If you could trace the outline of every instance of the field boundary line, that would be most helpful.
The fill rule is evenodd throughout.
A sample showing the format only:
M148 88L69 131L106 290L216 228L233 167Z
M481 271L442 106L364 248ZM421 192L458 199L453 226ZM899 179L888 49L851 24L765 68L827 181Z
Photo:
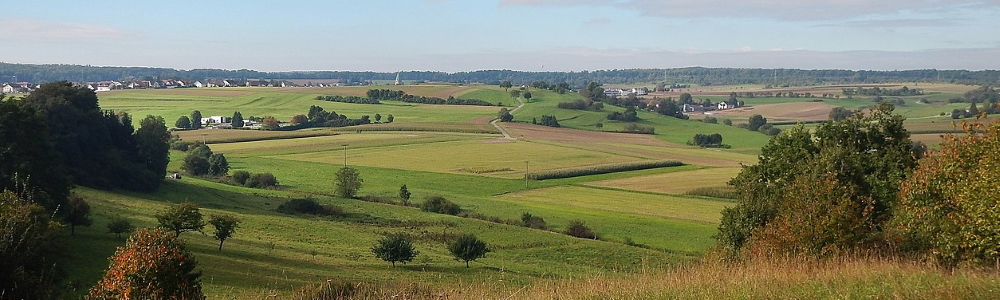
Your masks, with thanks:
M664 196L669 196L681 198L685 198L695 200L700 200L733 204L735 204L736 200L731 200L720 198L716 198L704 196L665 193L659 192L645 191L633 190L618 188L586 185L586 183L571 183L573 184L568 184L569 186L592 189L633 193L642 194Z

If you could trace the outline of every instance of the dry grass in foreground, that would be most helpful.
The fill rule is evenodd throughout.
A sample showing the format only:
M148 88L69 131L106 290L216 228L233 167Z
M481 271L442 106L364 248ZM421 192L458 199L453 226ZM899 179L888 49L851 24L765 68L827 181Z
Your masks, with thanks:
M851 299L864 298L887 299L995 299L1000 293L1000 274L995 270L946 270L920 263L887 259L853 258L818 261L794 260L762 260L741 264L706 263L665 270L647 271L635 274L604 274L573 279L540 281L528 287L508 286L503 281L438 288L431 288L403 285L387 287L375 287L362 285L338 284L329 285L335 290L353 290L354 296L344 299L735 299ZM335 296L320 296L323 289L318 282L309 295L298 294L289 299L342 299Z

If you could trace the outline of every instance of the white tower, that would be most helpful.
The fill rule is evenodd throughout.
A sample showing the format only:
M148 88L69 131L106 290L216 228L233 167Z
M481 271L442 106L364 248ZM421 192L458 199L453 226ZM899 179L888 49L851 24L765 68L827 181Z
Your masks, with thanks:
M397 72L397 75L395 81L395 85L403 85L403 84L400 78L400 72Z

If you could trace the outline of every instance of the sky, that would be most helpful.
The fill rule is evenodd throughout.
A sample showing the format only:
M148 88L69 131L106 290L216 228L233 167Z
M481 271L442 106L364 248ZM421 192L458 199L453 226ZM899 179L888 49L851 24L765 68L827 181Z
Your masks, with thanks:
M0 17L0 61L9 63L76 64L102 66L142 66L187 69L219 68L277 71L333 70L386 72L420 70L452 72L503 69L530 71L572 71L646 68L709 67L881 70L934 69L1000 70L1000 0L498 0L476 1L454 0L377 0L361 1L317 0L267 1L115 1L40 1L6 6Z

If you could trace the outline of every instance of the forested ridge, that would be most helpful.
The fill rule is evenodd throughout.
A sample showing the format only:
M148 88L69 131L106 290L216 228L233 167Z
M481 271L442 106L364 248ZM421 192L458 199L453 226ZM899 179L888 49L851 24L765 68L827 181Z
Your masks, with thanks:
M770 69L714 68L690 67L666 69L636 69L558 72L536 72L505 70L485 70L453 73L430 71L404 71L399 73L400 78L409 81L498 84L503 81L510 81L515 84L526 85L536 81L565 82L575 86L583 86L592 81L607 84L666 82L694 83L704 85L755 84L790 85L840 84L896 82L947 82L963 84L994 84L1000 82L1000 70L971 71L965 70L936 70L932 69L891 71ZM350 71L310 71L266 72L244 69L237 70L205 69L182 70L166 68L138 67L107 67L57 64L43 65L4 63L0 62L0 82L17 81L38 83L58 81L89 82L116 80L192 79L199 80L208 78L285 79L336 79L350 83L360 83L377 80L395 80L396 72Z

